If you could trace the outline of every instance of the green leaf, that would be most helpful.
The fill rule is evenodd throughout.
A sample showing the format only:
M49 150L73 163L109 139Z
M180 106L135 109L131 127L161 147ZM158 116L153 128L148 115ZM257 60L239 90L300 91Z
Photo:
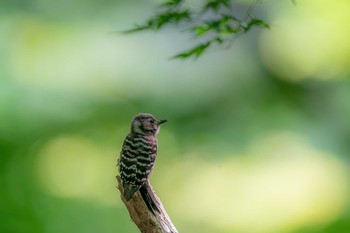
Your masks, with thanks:
M230 8L231 7L230 0L214 0L207 2L208 3L204 6L204 10L210 10L210 9L215 11L220 10L218 9L222 6L228 8Z
M155 16L154 18L149 21L149 25L151 25L151 27L157 30L161 28L163 26L167 24L177 24L182 21L185 20L190 20L191 16L191 12L187 9L186 10L178 11L168 11Z
M241 28L240 27L236 28L234 28L228 25L226 25L226 26L221 29L220 29L219 33L225 35L233 34L237 33L241 31Z
M270 29L270 27L268 23L260 19L254 18L252 18L247 24L246 26L241 26L243 27L245 32L249 30L254 26L264 27Z
M165 12L158 14L151 18L143 25L139 25L134 28L125 31L124 33L132 33L150 29L157 30L161 29L163 26L171 24L177 24L182 21L189 20L191 19L191 14L190 10L189 11L188 9L179 11L173 10L169 10Z
M211 42L209 42L202 44L198 45L191 49L174 56L173 59L176 58L183 59L191 57L196 57L196 58L200 56L211 44Z
M201 36L209 32L210 30L210 29L207 24L203 24L196 26L193 28L192 29L192 30L195 34L196 37Z

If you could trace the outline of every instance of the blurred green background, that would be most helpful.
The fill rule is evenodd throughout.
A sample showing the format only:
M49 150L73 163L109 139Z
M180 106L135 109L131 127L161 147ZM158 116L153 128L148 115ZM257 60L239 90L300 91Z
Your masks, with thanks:
M350 213L349 208L350 186L349 160L350 142L350 0L299 0L295 6L289 1L272 0L262 2L254 12L271 24L272 30L256 29L236 39L230 49L214 48L197 60L167 60L172 56L192 46L191 38L174 30L166 30L157 34L145 32L125 36L113 32L127 29L151 16L159 1L127 0L78 0L74 1L30 0L0 1L0 233L12 233L139 232L131 221L115 187L116 161L132 117L139 112L148 112L169 122L163 126L159 138L159 152L152 183L179 232L255 233L350 233ZM246 8L250 2L241 0L241 8Z

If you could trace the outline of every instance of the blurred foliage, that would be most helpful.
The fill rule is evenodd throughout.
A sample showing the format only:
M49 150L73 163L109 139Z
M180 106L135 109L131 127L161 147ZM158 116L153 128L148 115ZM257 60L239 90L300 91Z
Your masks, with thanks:
M168 121L162 128L159 137L159 154L151 181L179 232L256 233L346 233L350 231L350 176L349 172L350 130L349 118L350 114L350 27L350 2L346 0L318 0L300 1L296 7L287 1L264 2L254 9L254 15L269 22L272 30L251 30L243 37L238 37L229 51L214 47L195 62L167 61L164 57L192 44L172 31L155 35L146 33L123 36L108 33L114 30L131 27L130 22L146 18L161 1L101 1L93 0L81 1L26 0L20 1L0 1L0 145L0 232L9 233L138 232L121 201L115 185L116 162L124 137L129 132L131 118L139 112L149 112ZM233 13L244 17L251 2L240 0ZM192 5L201 7L202 3L191 1ZM197 33L203 32L199 26Z
M176 55L172 58L177 58L184 59L192 57L198 57L204 53L209 47L215 44L224 45L230 45L237 36L248 31L254 27L261 27L270 28L269 24L266 22L253 16L253 10L258 1L259 0L254 0L247 11L246 16L249 19L242 20L235 16L233 10L236 7L232 0L210 0L206 2L198 9L188 7L185 0L170 0L160 5L161 10L149 19L145 24L138 25L134 28L124 32L130 33L148 30L153 30L158 31L162 29L166 26L175 27L181 27L187 29L178 29L184 31L190 31L193 35L194 38L200 38L206 42L201 42L192 48Z

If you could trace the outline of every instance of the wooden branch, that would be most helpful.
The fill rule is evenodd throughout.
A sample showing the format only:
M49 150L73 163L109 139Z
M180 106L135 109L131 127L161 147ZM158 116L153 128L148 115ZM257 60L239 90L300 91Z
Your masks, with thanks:
M121 194L121 198L123 202L127 208L132 221L136 224L139 229L141 233L179 233L171 221L162 204L160 200L156 195L150 183L149 182L145 185L147 192L154 202L156 206L157 211L151 211L147 206L141 195L140 191L137 191L133 197L128 201L125 200L123 193L123 187L121 181L120 176L117 176L118 188Z

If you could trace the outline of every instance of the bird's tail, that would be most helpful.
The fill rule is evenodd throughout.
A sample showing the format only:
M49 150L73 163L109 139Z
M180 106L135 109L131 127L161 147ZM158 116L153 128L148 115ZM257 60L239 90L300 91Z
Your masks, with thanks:
M160 213L160 211L158 207L156 198L155 198L154 194L151 189L151 187L147 184L149 183L146 183L142 185L139 190L143 199L147 206L150 211L155 215L156 215L156 212Z
M160 211L157 204L157 201L153 193L152 189L148 183L143 184L141 187L136 186L131 184L125 183L123 185L124 193L124 197L126 201L128 201L133 197L135 193L139 190L142 197L142 198L150 211L151 211L155 216L156 212L160 213Z

